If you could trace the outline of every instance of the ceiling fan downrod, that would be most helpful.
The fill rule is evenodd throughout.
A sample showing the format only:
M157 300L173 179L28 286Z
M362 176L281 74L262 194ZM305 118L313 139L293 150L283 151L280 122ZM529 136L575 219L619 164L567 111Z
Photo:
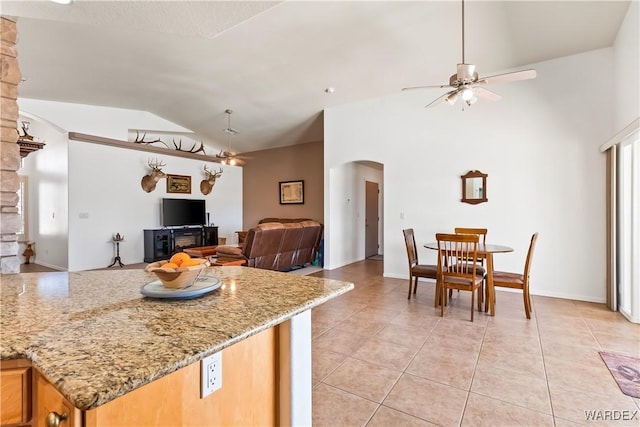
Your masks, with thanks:
M462 62L464 65L465 61L465 17L464 0L462 0Z

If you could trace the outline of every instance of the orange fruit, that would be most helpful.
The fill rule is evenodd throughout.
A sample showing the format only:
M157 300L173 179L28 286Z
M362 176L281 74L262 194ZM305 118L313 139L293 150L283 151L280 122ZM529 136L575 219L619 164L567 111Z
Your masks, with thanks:
M201 264L200 260L196 259L187 259L189 260L184 260L181 265L181 267L183 267L196 266Z
M171 257L170 262L175 264L178 266L182 266L183 262L192 258L187 254L183 252L178 252Z
M180 267L177 264L170 262L162 265L161 268L165 269L169 268L173 268L174 269Z

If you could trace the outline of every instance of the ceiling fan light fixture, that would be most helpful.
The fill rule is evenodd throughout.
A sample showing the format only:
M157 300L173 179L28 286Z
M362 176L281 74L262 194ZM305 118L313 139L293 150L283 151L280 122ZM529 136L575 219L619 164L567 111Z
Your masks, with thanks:
M466 87L461 90L461 96L463 100L467 102L471 100L474 96L473 90L469 87Z
M444 101L453 106L460 96L469 107L477 102L477 96L490 101L496 101L502 98L501 96L483 88L482 85L491 83L508 82L528 79L532 79L536 77L536 71L532 69L505 73L481 78L479 76L475 64L469 64L465 62L465 0L461 0L462 8L461 7L462 23L461 27L462 55L461 60L457 65L457 72L449 77L449 85L433 85L405 87L401 90L442 88L449 87L449 91L439 96L434 100L426 105L425 108L434 106Z
M231 149L231 136L239 134L240 132L231 127L231 116L233 112L231 109L226 109L224 114L227 114L227 127L223 130L227 135L227 151L221 150L216 156L220 161L221 164L234 166L237 165L243 165L244 163L241 157L236 159L236 154Z
M452 106L453 105L456 103L458 96L456 92L451 92L445 99L445 100L448 104Z

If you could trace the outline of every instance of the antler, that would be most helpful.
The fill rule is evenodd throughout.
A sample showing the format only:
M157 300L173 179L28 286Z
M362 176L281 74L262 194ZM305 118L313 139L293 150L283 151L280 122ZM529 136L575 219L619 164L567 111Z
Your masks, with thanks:
M163 144L168 148L169 148L167 144L159 138L155 140L149 141L145 141L146 136L145 132L141 138L138 131L136 131L136 137L133 143L142 144L150 144L154 143L159 142Z
M182 144L182 140L181 139L177 145L174 139L173 144L176 150L185 152L194 153L203 152L201 153L206 154L205 151L204 147L203 142L200 143L200 147L196 149L197 143L198 142L194 143L191 149L182 149L181 144Z
M163 167L167 165L161 161L158 161L158 159L154 159L156 160L153 162L149 159L148 163L149 167L155 170L159 170Z
M212 172L210 169L209 170L205 164L204 169L205 173L207 177L214 177L216 178L220 176L223 172L222 168L218 168L220 169L216 172Z

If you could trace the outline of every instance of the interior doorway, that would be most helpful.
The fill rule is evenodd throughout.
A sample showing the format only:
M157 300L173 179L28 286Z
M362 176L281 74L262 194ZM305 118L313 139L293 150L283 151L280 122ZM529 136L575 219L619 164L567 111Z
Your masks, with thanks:
M366 186L365 193L365 258L378 255L379 251L379 187L377 182L365 181Z

